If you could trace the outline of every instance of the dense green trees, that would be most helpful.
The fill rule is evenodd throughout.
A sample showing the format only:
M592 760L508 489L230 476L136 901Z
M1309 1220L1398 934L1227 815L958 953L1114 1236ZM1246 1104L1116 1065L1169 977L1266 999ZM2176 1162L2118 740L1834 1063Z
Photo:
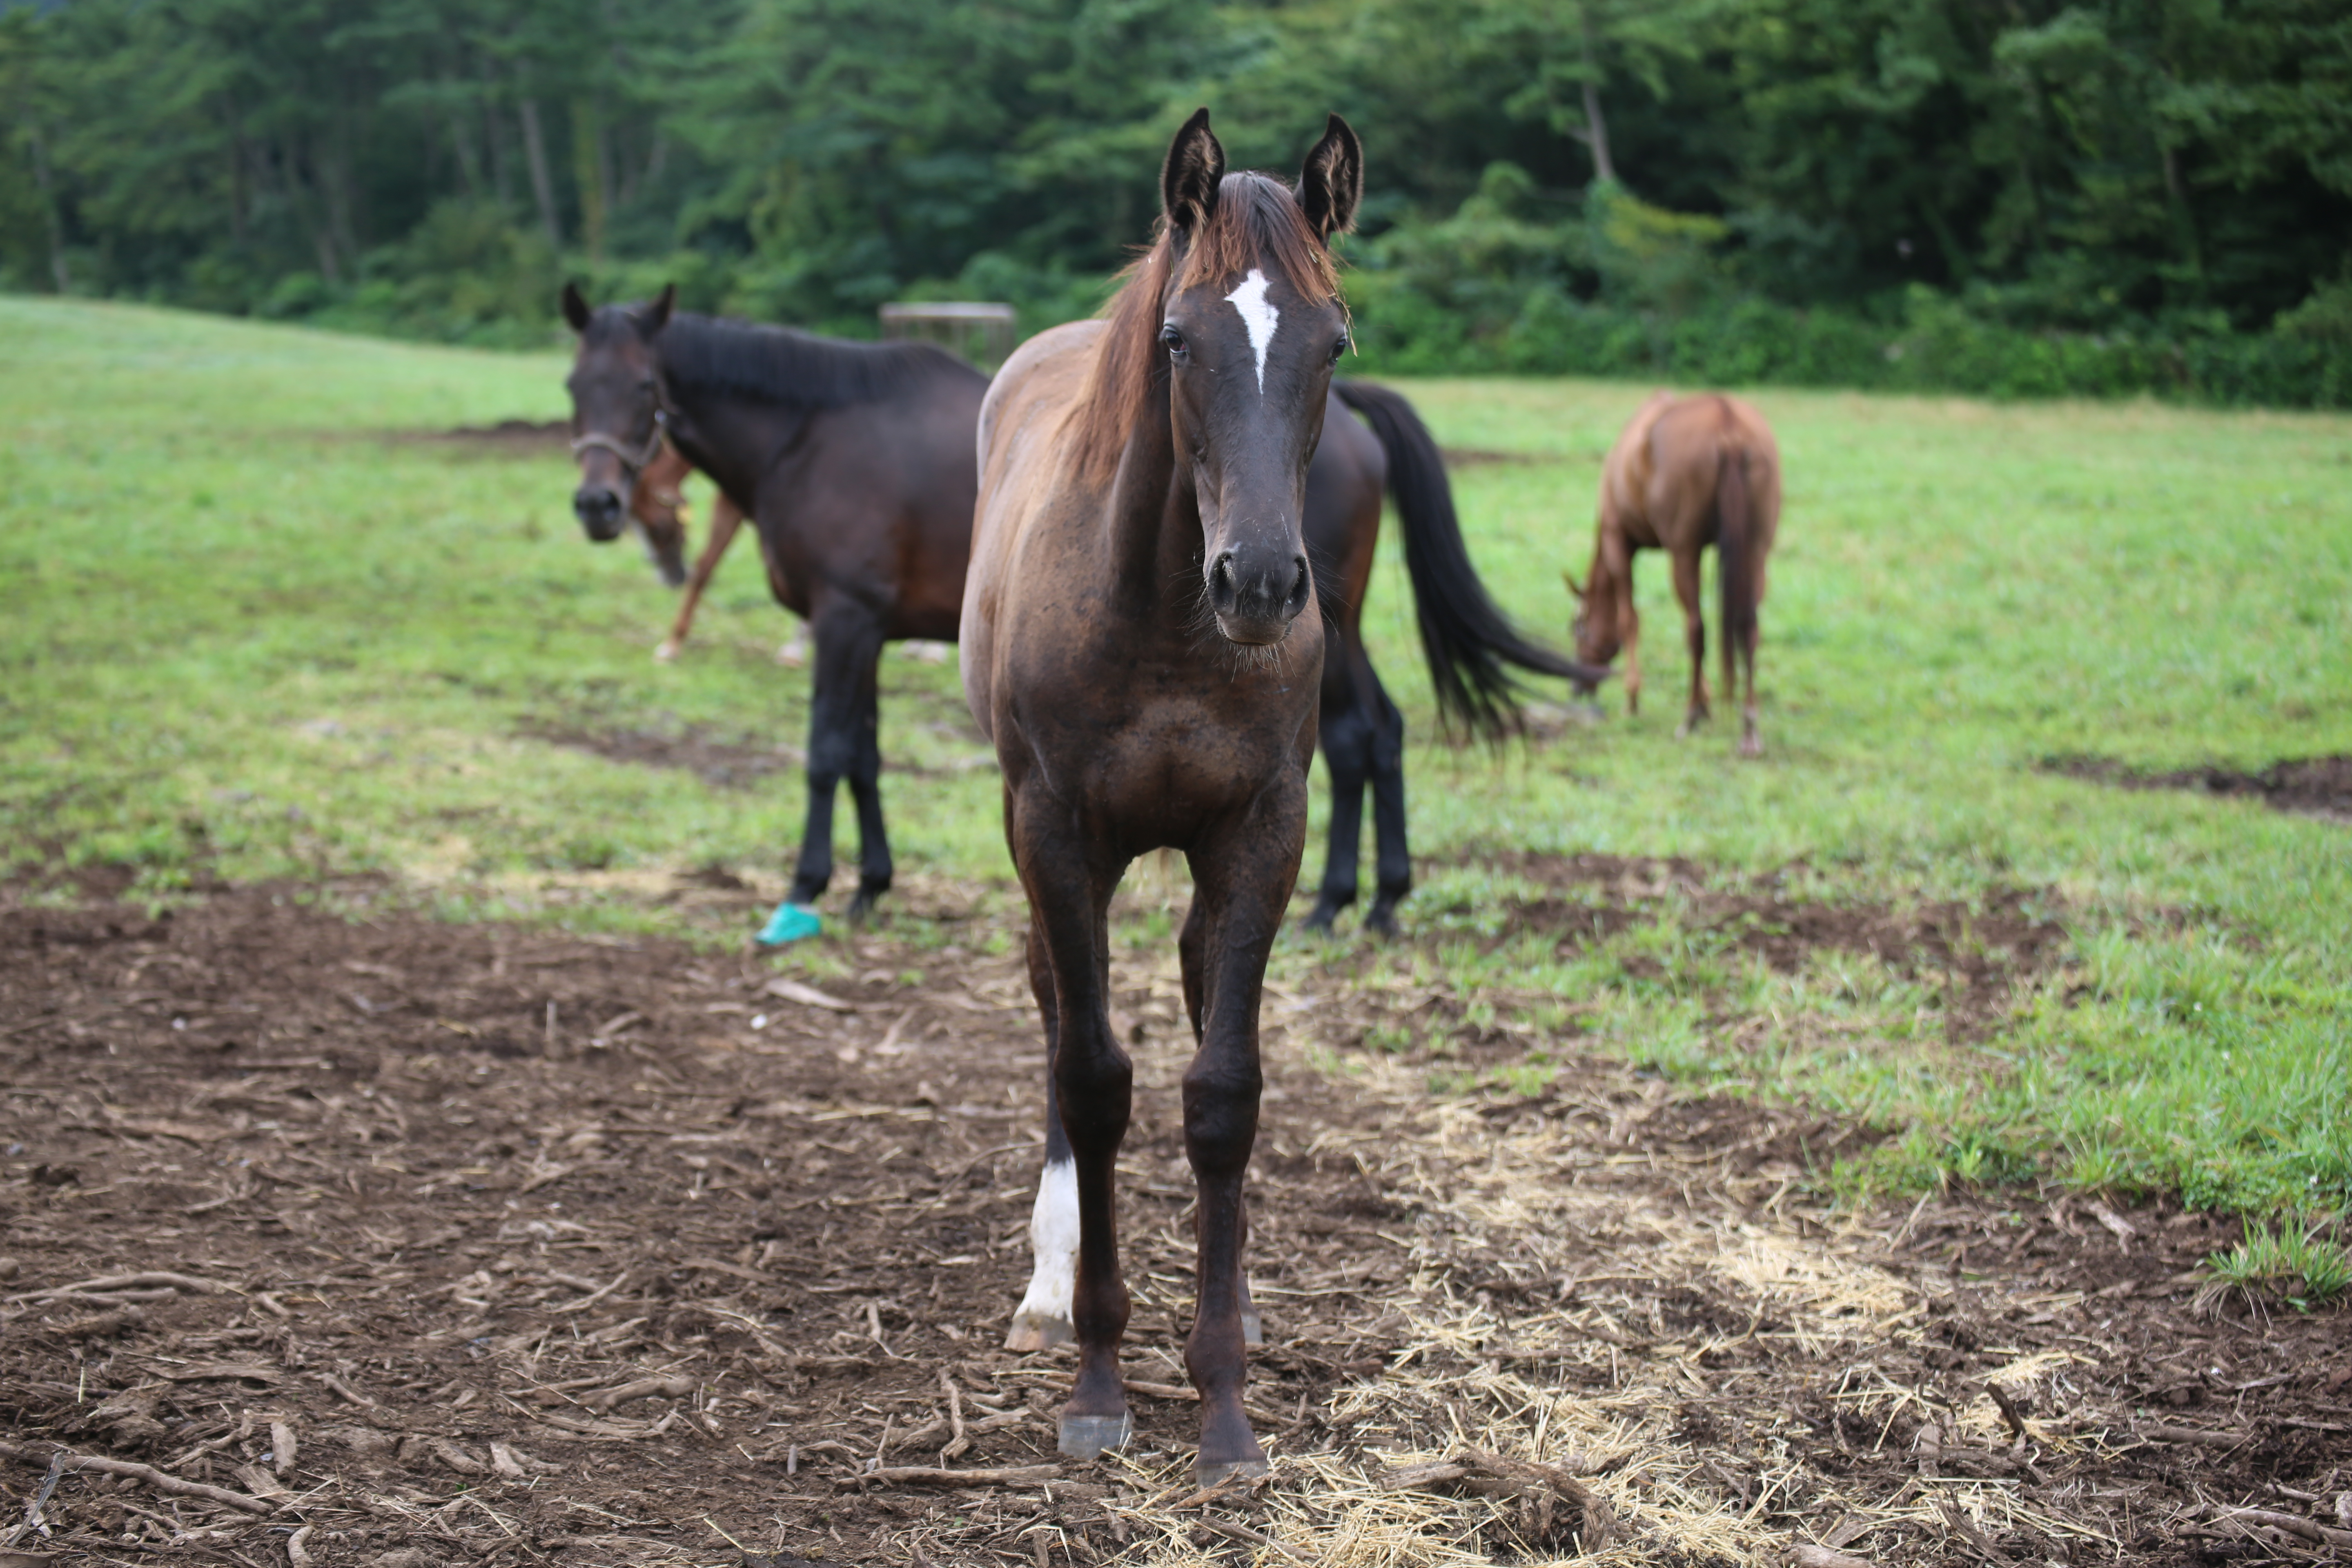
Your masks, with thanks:
M1286 167L1331 107L1355 120L1371 152L1374 194L1355 253L1365 342L1386 363L1981 384L1998 391L2162 384L2285 401L2345 401L2352 323L2352 6L2332 0L1307 0L1208 8L1160 0L740 0L658 9L642 0L72 0L0 12L0 280L486 341L540 341L566 270L627 290L675 275L691 304L857 331L887 298L960 292L1013 298L1037 321L1081 310L1151 217L1153 173L1168 129L1195 102L1212 103L1237 159Z

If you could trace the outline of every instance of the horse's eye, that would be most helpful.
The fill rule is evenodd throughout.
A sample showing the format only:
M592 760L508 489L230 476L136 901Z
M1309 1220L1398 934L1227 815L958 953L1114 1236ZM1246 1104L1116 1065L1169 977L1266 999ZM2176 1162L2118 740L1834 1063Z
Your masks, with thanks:
M1350 341L1348 335L1343 332L1338 338L1331 351L1331 363L1337 364L1350 348Z
M1163 324L1159 339L1172 359L1182 359L1188 356L1189 349L1181 332L1171 323Z

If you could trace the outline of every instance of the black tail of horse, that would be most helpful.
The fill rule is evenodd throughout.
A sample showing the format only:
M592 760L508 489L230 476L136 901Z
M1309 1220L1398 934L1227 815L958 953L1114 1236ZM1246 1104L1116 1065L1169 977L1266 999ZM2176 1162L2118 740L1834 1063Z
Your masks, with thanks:
M1364 416L1386 452L1391 490L1401 521L1408 572L1414 589L1418 625L1442 715L1478 734L1497 738L1519 728L1521 690L1507 666L1557 678L1597 684L1607 671L1582 664L1525 638L1486 593L1475 570L1463 540L1447 476L1435 440L1407 401L1392 390L1360 381L1334 381L1331 388L1345 405Z
M1740 447L1727 445L1719 450L1717 486L1717 550L1725 676L1727 686L1738 659L1752 669L1758 616L1752 543L1753 512L1747 469L1748 453ZM1727 689L1727 702L1735 695Z

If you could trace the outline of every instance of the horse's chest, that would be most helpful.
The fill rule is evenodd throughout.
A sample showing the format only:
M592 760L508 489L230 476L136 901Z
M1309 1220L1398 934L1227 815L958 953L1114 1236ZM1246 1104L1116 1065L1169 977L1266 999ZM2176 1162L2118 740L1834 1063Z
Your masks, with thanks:
M1267 692L1268 700L1248 703L1203 702L1197 695L1162 696L1132 690L1107 701L1066 703L1024 715L1023 730L1052 790L1102 824L1146 837L1182 837L1194 826L1245 806L1270 787L1303 772L1306 737L1311 736L1314 687Z

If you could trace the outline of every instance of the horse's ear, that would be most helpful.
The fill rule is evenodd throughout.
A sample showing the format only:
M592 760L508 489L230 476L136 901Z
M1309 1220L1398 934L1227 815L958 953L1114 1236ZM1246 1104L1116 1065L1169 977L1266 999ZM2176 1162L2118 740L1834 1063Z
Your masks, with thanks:
M637 322L642 331L648 337L658 333L669 320L675 304L676 288L674 282L666 284L661 293L637 314Z
M1363 157L1360 140L1343 118L1332 112L1324 135L1306 157L1297 195L1304 212L1318 237L1328 243L1332 236L1350 230L1361 199L1363 184Z
M585 332L593 317L593 310L574 282L566 281L562 293L561 307L565 320L576 332Z
M1197 232L1213 214L1225 165L1223 149L1211 130L1209 110L1203 106L1188 120L1174 137L1162 170L1163 209L1171 227L1189 236Z
M1570 572L1563 570L1561 574L1563 582L1573 596L1580 602L1587 597L1586 588L1580 585Z

